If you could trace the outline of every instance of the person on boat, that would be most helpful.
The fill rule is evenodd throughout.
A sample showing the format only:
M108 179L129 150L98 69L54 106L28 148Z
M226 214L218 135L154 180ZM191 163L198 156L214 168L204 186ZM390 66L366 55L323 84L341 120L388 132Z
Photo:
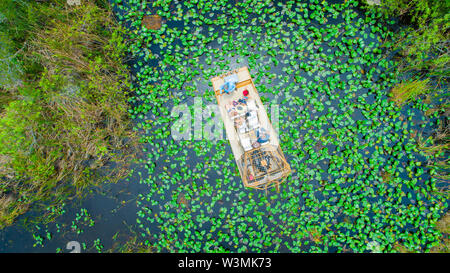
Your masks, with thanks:
M257 131L257 142L261 143L261 144L265 143L269 141L270 136L267 131L263 128L259 128Z

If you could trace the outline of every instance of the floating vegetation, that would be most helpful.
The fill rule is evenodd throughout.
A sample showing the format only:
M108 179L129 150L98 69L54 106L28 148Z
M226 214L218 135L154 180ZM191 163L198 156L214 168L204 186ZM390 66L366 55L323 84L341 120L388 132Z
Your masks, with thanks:
M435 106L416 97L429 89L428 80L400 83L398 75L392 71L399 64L385 52L383 41L393 36L391 27L395 22L374 9L361 12L358 1L333 2L312 0L307 3L296 1L219 1L192 0L188 1L158 1L148 4L113 0L113 7L121 23L129 28L135 75L131 114L146 146L141 162L145 167L139 183L147 186L147 191L138 195L137 226L141 237L135 241L144 241L156 251L185 252L398 252L395 246L399 244L412 251L428 251L439 242L441 234L433 225L447 209L449 200L431 189L440 187L442 180L433 176L435 168L425 163L439 159L443 154L422 151L413 136L436 127L441 121L438 115L427 117L424 113ZM248 66L265 106L276 103L279 107L279 132L281 145L294 172L279 192L272 191L267 194L242 188L227 140L210 141L201 131L192 133L192 128L184 128L187 138L176 141L171 134L171 128L178 128L180 116L171 114L172 109L188 109L188 121L203 104L214 103L210 78L245 65ZM154 30L141 27L141 17L158 14L163 22L160 29ZM394 100L388 97L389 90L393 90ZM200 97L202 104L195 104Z
M125 243L116 249L112 249L113 252L128 253L151 253L153 252L151 246L149 246L149 244L148 240L141 242L139 241L138 236L134 236L130 238L129 238Z
M426 78L425 74L444 75L448 54L439 53L435 61L430 54L445 48L441 42L432 43L432 52L414 42L407 48L421 51L393 51L392 37L400 26L383 9L362 7L358 0L335 1L205 0L169 0L147 1L111 0L113 11L126 36L131 77L119 78L110 88L131 86L128 97L115 93L123 102L128 99L132 127L140 139L142 150L129 185L137 189L135 224L127 227L132 235L114 229L110 240L103 235L104 219L90 210L75 208L67 216L66 206L52 205L44 212L65 219L64 223L33 225L33 244L40 250L48 246L57 252L66 252L65 245L50 243L58 238L81 238L81 251L163 252L448 252L448 147L448 84L445 78ZM279 190L259 191L243 187L234 158L217 114L209 107L216 104L210 78L247 65L264 106L277 129L281 147L293 172ZM57 77L58 70L47 69L40 81L47 91L63 83L66 91L49 99L60 114L93 126L88 128L110 128L107 122L90 123L92 117L105 117L86 105L81 113L70 107L71 103L65 96L79 92L70 77ZM102 74L100 78L93 77L95 83L103 87L109 73L115 70L119 55L111 57L111 66L104 70L96 65L97 55L79 64L76 55L92 46L100 51L112 47L115 40L125 49L125 41L113 35L109 43L88 39L70 45L77 51L56 50L58 63L76 63L81 76ZM30 110L29 101L9 102L18 98L13 94L7 94L0 99L8 102L5 116L15 119L16 141L8 144L15 148L35 147L31 138L21 138L20 134L32 134L27 128L43 113ZM54 58L42 41L51 38L55 45L65 44L63 29L53 29L35 41L46 67L51 68ZM97 143L85 154L106 159L107 143L118 139L100 134L96 142L75 138L80 143ZM0 217L25 198L16 192L0 189ZM51 177L56 170L42 167L39 179ZM84 92L108 102L111 96L98 93ZM127 120L124 116L106 115L109 122ZM406 43L423 34L419 29L405 39ZM72 128L70 136L86 135L84 130ZM48 153L49 159L37 162L54 162L59 154ZM415 69L428 72L420 75L403 73ZM12 169L0 166L3 176L7 177ZM128 242L118 247L121 236L126 236ZM28 208L17 207L16 217ZM174 138L176 131L183 137ZM29 119L19 119L23 113ZM112 112L116 104L109 104ZM399 59L397 53L407 57Z
M74 221L72 221L71 229L77 233L78 234L83 233L83 229L82 228L83 226L88 227L93 227L95 223L95 222L87 212L87 210L82 208L79 213L76 213L76 217Z
M98 238L94 240L93 247L98 251L96 252L101 253L103 248L104 248L99 238Z

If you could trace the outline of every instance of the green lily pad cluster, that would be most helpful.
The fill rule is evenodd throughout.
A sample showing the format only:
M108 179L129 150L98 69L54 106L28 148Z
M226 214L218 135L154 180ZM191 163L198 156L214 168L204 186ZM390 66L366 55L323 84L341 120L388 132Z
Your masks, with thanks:
M73 216L72 221L68 221L65 223L52 222L43 224L35 224L29 227L34 241L33 247L51 247L51 241L56 240L57 244L62 242L59 241L62 236L64 238L63 243L66 243L67 238L77 238L84 239L86 238L79 237L86 232L88 237L93 231L96 222L95 217L85 208L81 208L77 211L69 208L70 212ZM65 202L62 207L51 207L47 210L54 213L57 213L60 217L66 213ZM98 243L100 239L97 239L98 242L94 241L92 248L96 248L98 251L102 250L97 247L103 247ZM87 246L85 242L81 242L80 246L83 251L87 250ZM55 250L58 252L64 252L63 248L59 247Z
M72 231L77 232L75 233L80 234L84 232L83 227L93 227L95 224L95 222L85 208L81 208L79 213L76 213L75 221L74 219L72 222L71 227Z
M146 185L146 191L139 194L136 224L143 242L157 251L190 252L392 252L395 244L401 244L412 251L426 251L437 244L440 233L434 228L437 220L447 211L448 200L437 193L440 181L432 175L433 169L425 163L437 155L424 154L418 147L414 135L432 130L439 120L435 117L425 118L423 112L431 107L422 102L414 101L400 109L387 97L387 91L400 79L392 71L396 64L382 46L382 42L392 36L391 26L394 22L372 11L362 11L355 0L330 3L326 1L312 0L308 2L255 0L234 1L218 0L154 1L114 0L114 9L121 23L129 29L130 49L133 59L134 90L130 102L133 106L129 111L135 122L135 129L140 131L145 146L141 160L143 168L138 171L140 183ZM192 100L201 96L204 105L216 103L209 78L242 66L247 66L266 106L279 105L279 135L281 146L294 172L279 190L266 192L243 188L228 140L173 140L171 129L178 117L170 114L174 107L186 104L192 115L197 111ZM144 15L160 15L164 21L160 30L147 30L141 23Z

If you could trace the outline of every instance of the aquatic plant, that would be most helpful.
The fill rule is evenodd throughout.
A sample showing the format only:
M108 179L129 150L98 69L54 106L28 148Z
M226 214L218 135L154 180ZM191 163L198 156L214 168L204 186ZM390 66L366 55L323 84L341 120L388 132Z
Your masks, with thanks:
M409 23L406 28L402 28L396 33L392 35L393 39L388 41L387 46L400 53L401 57L398 66L401 71L416 71L428 73L429 75L442 76L448 75L448 67L450 59L448 52L448 37L450 4L445 1L419 0L410 1L406 0L398 1L381 1L381 6L371 6L386 16L398 17L404 23Z
M429 176L433 171L426 163L412 135L422 125L428 130L437 124L436 120L419 124L417 118L425 120L426 102L411 103L400 109L386 94L399 82L392 68L399 64L384 54L382 42L393 35L389 28L394 22L377 11L369 10L362 14L357 11L358 1L331 4L325 1L311 1L305 4L294 1L276 2L247 0L236 3L227 1L205 1L159 2L147 5L133 3L130 7L117 2L114 6L123 24L130 25L131 52L137 61L134 65L136 81L130 114L137 122L136 130L142 134L142 142L148 143L142 163L146 166L139 183L146 185L148 191L138 195L137 225L141 235L134 242L148 242L156 252L258 252L265 251L354 252L375 251L392 252L398 240L412 251L427 251L440 237L432 228L434 221L447 210L448 203L445 197L434 192L437 182ZM266 105L272 100L280 103L280 137L282 147L295 174L278 193L271 191L267 194L242 189L232 155L225 140L214 142L202 139L174 140L169 131L175 120L168 115L170 109L200 96L210 102L212 93L209 78L246 64ZM145 14L159 14L164 22L159 30L149 30L142 27L140 17ZM413 100L410 91L401 101ZM189 105L191 116L197 109Z

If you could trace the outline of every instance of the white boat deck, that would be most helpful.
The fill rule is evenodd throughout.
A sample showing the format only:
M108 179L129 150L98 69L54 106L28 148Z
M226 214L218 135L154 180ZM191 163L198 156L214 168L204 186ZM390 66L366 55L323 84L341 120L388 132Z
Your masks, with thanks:
M247 105L251 105L252 99L257 107L256 111L260 128L264 128L268 132L270 137L268 142L262 144L261 147L265 147L275 151L279 148L279 142L278 137L269 119L265 108L255 87L247 67L243 67L227 74L212 79L213 88L217 99L222 119L224 123L228 140L229 140L238 167L245 184L247 185L247 174L243 174L244 162L243 156L245 152L247 154L257 149L248 146L244 149L241 139L250 137L252 143L256 142L255 129L250 128L246 133L240 132L236 129L234 119L228 113L227 105L244 97L242 92L247 89L249 93L248 96ZM236 90L229 94L223 93L219 90L224 83L224 78L235 73L238 79L236 86ZM243 116L250 108L245 107L242 111L237 114ZM288 164L286 168L290 171ZM263 180L267 182L267 178ZM284 158L281 151L281 156Z
M226 133L232 147L233 152L236 158L240 159L244 152L243 148L239 142L239 134L235 128L234 122L227 113L227 110L225 105L233 101L236 101L243 97L243 90L249 90L249 100L254 100L258 108L257 110L258 118L261 127L262 127L269 131L270 136L269 143L277 147L279 145L278 138L269 119L265 108L254 85L247 67L239 69L237 74L239 81L237 85L236 91L229 94L223 94L219 97L218 102L222 118L226 129ZM224 78L217 77L212 79L214 91L218 91L224 82Z

